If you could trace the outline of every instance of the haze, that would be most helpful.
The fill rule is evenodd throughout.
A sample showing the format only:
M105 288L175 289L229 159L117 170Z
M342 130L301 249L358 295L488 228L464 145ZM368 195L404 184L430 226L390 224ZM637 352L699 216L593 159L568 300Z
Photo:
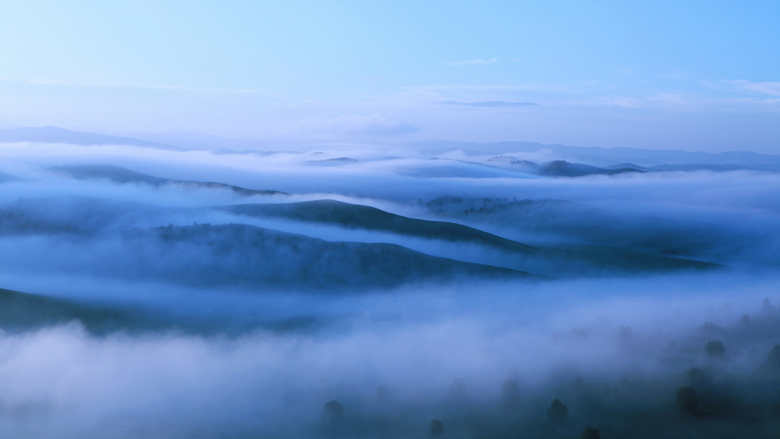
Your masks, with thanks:
M1 7L0 125L0 435L17 438L579 438L775 438L780 434L780 127L774 4L640 3L406 2L135 2L88 2L5 2Z
M774 18L780 13L775 2L732 3L651 1L630 2L598 1L575 5L570 2L394 2L232 1L228 3L167 1L102 2L10 1L0 5L2 48L0 123L7 126L52 126L117 134L179 132L268 140L386 141L429 140L484 141L518 140L567 145L715 151L744 150L772 153L780 138L777 120L780 85L775 51L780 39Z

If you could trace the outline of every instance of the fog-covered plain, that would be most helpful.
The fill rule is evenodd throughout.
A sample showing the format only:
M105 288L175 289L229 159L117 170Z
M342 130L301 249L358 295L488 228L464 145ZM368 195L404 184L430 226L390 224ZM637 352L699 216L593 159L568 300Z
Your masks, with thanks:
M565 169L592 172L579 177L551 175L488 155L464 151L427 152L402 146L320 145L317 150L279 153L168 150L133 146L14 143L0 145L0 298L0 433L13 437L344 437L409 438L441 435L454 438L579 437L586 427L598 428L602 437L775 437L780 429L780 351L771 351L780 340L780 174L757 170L598 173L571 162ZM504 151L499 157L536 161L565 159ZM689 385L696 390L696 407L677 392ZM550 407L555 398L567 406L566 417Z

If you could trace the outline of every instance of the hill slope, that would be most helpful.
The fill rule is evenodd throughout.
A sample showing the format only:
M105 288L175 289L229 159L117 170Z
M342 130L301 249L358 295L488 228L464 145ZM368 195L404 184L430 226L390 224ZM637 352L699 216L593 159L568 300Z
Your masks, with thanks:
M632 271L704 269L717 267L717 265L698 261L632 251L628 249L620 249L601 246L532 246L511 240L471 227L450 222L414 219L390 213L369 206L357 205L331 200L318 200L308 202L273 204L252 204L224 207L229 211L242 215L261 217L270 217L327 224L352 229L359 229L384 232L427 239L435 239L453 242L469 243L487 246L513 255L516 268L555 277L556 273L565 273L575 265L579 266L578 271L580 276L595 268L598 273L604 270Z
M20 142L43 143L61 143L85 146L112 145L126 145L146 147L161 149L184 151L184 148L143 140L133 138L98 134L92 133L72 131L52 126L46 126L42 127L29 127L8 129L0 130L0 143L15 143Z
M4 289L0 289L0 329L7 332L17 332L68 323L75 321L82 323L87 330L96 334L102 334L122 330L134 330L157 329L169 326L159 320L137 310L123 309L107 306L91 305L68 300L26 293Z
M346 289L387 288L395 287L408 283L432 280L451 280L463 277L496 278L527 278L530 274L520 271L459 261L427 255L398 245L348 242L333 242L246 225L233 224L227 225L171 226L145 230L133 230L124 235L124 249L95 270L109 274L139 278L157 278L189 285L212 286L266 287L323 290L334 288Z
M302 221L324 223L349 228L371 230L405 235L428 239L438 239L459 242L473 242L530 254L538 252L535 247L506 239L471 227L449 222L414 219L391 213L369 206L346 203L333 200L317 200L304 202L272 204L248 204L225 207L230 211L241 215L275 217Z
M53 170L80 179L105 179L119 183L142 183L157 187L168 185L173 185L191 188L226 189L230 190L236 194L242 196L265 195L289 195L288 193L272 190L254 190L222 183L212 182L204 182L169 179L153 176L130 170L122 167L109 165L66 165L49 168Z
M544 144L532 142L509 141L489 143L446 141L421 141L399 143L394 145L431 153L439 153L447 151L462 150L477 155L485 154L538 153L542 152L547 157L564 160L571 160L597 166L609 166L619 163L634 163L646 166L669 164L739 165L753 167L766 170L780 170L780 155L762 154L746 151L733 151L718 153L676 150L658 150L622 147L611 148L595 147L581 147L556 144Z

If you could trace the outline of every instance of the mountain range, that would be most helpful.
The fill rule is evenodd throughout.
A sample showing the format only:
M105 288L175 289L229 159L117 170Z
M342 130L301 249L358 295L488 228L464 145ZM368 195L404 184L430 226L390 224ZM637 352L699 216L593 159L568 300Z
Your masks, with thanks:
M708 170L716 171L746 169L780 171L780 155L761 154L747 151L734 151L718 153L658 149L583 147L531 142L512 141L489 143L449 141L417 141L419 142L379 143L364 146L368 148L418 151L432 156L451 151L461 151L470 155L498 154L509 155L513 153L534 154L548 157L551 162L575 162L584 166L593 166L608 169L596 173L609 174L616 170L671 170L675 171ZM86 146L109 145L126 145L180 151L197 149L208 150L224 154L243 153L249 149L255 149L254 153L265 154L292 149L301 150L315 150L321 148L319 144L301 142L248 139L228 139L217 136L194 133L170 133L164 134L136 133L140 137L120 136L73 131L51 126L0 129L0 143L62 143ZM580 174L592 174L554 163L548 175L555 175L556 169L562 166L561 175Z

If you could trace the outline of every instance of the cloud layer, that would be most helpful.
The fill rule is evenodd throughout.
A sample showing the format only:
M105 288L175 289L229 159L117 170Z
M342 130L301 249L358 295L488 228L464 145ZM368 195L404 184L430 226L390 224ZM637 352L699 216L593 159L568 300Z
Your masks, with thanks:
M577 437L587 425L619 437L637 426L625 421L644 413L643 431L652 437L687 428L674 402L678 388L693 384L702 403L697 417L702 433L748 431L755 437L767 437L776 374L768 355L777 342L779 242L772 233L780 226L777 173L753 170L649 172L560 178L526 172L524 160L561 160L566 149L546 148L492 153L438 145L385 145L382 150L353 143L316 145L316 150L293 152L169 150L146 147L18 143L1 145L1 172L17 178L0 183L0 287L40 295L24 303L68 304L54 325L29 311L26 326L5 324L0 340L0 433L29 438L245 436L280 437L425 437L433 419L441 420L448 437L482 437L487 424L493 438L515 437L521 430L542 437ZM547 279L462 277L452 282L437 277L378 286L399 247L432 257L512 269L547 269ZM308 216L250 216L234 206L272 205L324 199L381 209L384 216L357 219L320 211ZM75 164L116 165L159 177L148 182L74 177L49 167ZM317 271L318 246L355 255L362 245L394 250ZM308 289L289 281L235 282L242 277L294 272L297 280L312 275L324 288ZM648 269L649 261L681 260L712 262L725 267L703 270ZM570 409L567 422L556 427L545 415L556 397ZM195 181L224 183L255 190L276 189L290 195L263 195ZM529 263L534 252L568 258L553 264ZM332 282L337 276L359 278L369 279L357 289ZM713 358L704 347L713 340L723 343L725 355ZM334 400L344 409L340 417L322 408ZM251 230L231 242L220 231ZM272 257L255 258L262 246L273 246ZM412 269L389 273L396 282Z

